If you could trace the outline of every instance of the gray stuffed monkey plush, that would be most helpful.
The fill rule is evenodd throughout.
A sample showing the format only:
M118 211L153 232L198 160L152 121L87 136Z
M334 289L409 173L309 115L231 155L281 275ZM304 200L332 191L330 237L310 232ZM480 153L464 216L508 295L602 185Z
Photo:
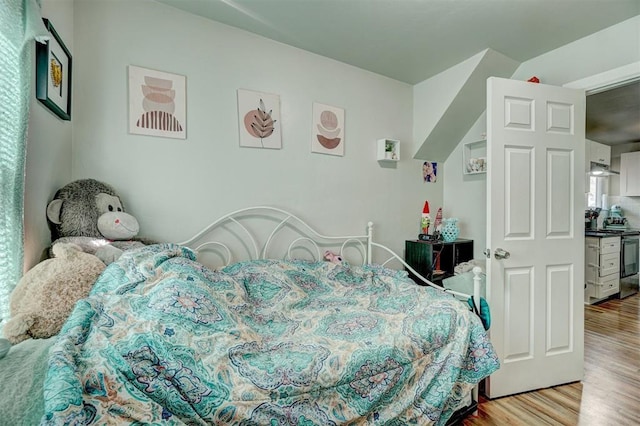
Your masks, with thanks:
M143 246L154 242L134 240L139 230L139 224L135 217L125 212L120 198L111 186L92 179L73 181L57 191L54 198L47 206L46 214L52 237L52 259L40 263L25 275L12 295L11 308L13 317L4 327L4 333L16 343L32 335L39 338L53 335L57 332L78 299L85 296L104 267L99 260L85 254L74 253L74 247L83 252L95 255L106 265L118 259L124 250ZM0 360L9 352L11 345L9 339L0 338ZM57 291L63 282L66 286L63 290Z
M133 240L139 230L139 224L135 217L125 212L123 204L116 192L111 186L93 179L82 179L70 183L57 191L53 199L47 206L46 214L51 232L52 245L60 242L77 244L87 253L94 254L106 264L112 263L122 254L123 250L146 245L138 240Z

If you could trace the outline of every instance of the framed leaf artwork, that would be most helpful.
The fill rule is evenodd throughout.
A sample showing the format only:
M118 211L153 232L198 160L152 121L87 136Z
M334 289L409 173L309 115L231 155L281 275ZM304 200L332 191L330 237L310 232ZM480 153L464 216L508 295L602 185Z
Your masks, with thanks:
M238 99L239 129L239 141L241 147L265 148L274 149L281 149L282 145L281 136L280 105L280 99L279 95L272 94L242 89L238 89L237 93Z

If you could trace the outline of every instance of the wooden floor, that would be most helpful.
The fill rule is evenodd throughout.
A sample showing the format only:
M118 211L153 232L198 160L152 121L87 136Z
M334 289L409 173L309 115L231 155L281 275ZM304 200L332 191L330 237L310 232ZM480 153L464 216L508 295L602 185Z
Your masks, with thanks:
M612 300L593 306L585 306L585 378L581 382L481 402L477 416L465 419L462 425L582 425L586 426L631 425L640 425L640 294L621 300Z

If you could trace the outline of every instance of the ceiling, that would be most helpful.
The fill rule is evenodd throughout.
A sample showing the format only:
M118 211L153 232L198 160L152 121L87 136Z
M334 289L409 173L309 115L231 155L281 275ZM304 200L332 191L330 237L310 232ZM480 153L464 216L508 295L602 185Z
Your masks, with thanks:
M156 0L162 3L290 45L410 84L419 83L489 48L517 61L522 62L640 14L640 0Z
M412 85L425 80L487 49L499 52L518 64L640 14L640 0L155 0L190 13L260 35L273 40L330 58ZM631 86L587 97L587 138L610 145L640 141L640 85Z
M640 142L640 80L605 91L586 96L586 138L591 140L609 145L615 145L629 143Z

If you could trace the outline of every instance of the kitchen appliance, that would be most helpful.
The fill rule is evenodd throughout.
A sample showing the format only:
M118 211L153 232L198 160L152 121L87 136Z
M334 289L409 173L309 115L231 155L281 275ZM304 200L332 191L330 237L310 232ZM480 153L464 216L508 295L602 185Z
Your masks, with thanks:
M624 230L628 229L627 219L624 217L622 208L618 205L612 205L610 208L608 217L605 218L603 224L604 229L613 229Z
M621 237L620 293L620 298L622 298L638 293L640 285L639 275L640 269L640 230L636 233L623 233Z
M602 177L615 175L619 175L620 173L616 171L610 170L610 167L608 165L595 162L591 162L590 167L589 175L598 177Z

